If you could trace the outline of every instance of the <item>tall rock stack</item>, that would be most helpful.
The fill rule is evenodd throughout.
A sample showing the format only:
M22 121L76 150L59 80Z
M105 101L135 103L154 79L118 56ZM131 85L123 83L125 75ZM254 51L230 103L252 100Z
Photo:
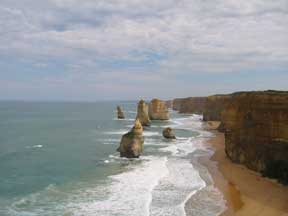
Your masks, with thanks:
M143 150L144 139L143 136L143 128L139 119L137 118L135 122L134 127L127 133L123 135L120 143L120 147L116 150L121 153L120 154L121 157L132 158L137 158L142 154Z
M151 120L169 120L169 112L166 106L165 102L155 98L155 99L152 100L149 105L149 116Z
M288 92L274 91L266 91L264 92L242 92L232 94L231 100L222 113L222 119L225 129L225 150L228 157L234 162L246 165L250 169L260 172L266 176L278 179L282 183L288 184Z
M135 118L138 118L142 125L143 126L150 126L150 122L151 124L148 114L146 104L144 100L140 100L138 104L137 113L137 117Z
M125 119L124 113L119 105L118 107L117 105L117 115L118 119Z

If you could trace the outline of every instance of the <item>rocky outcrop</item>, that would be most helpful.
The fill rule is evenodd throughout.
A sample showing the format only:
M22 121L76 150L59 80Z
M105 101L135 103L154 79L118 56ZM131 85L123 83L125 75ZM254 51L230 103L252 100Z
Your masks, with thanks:
M176 111L179 111L181 105L184 99L185 98L175 98L177 99L173 99L172 104L172 109Z
M117 115L118 119L125 119L124 113L119 105L118 107L117 105Z
M167 100L169 101L165 101L166 107L170 109L174 108L173 107L173 100Z
M206 99L203 115L203 121L221 121L221 113L225 107L229 102L230 98L231 100L231 95L214 95L207 97L207 101Z
M219 127L221 122L219 121L207 121L202 123L202 128L206 130L218 130Z
M164 129L162 133L163 137L169 139L176 139L176 137L173 131L170 127L168 127Z
M188 98L178 98L173 100L173 110L177 110L180 113L191 113L202 114L204 111L206 101L206 97L190 97Z
M155 98L155 99L152 100L149 105L149 116L151 120L168 120L169 118L169 112L166 106L165 102Z
M140 100L138 104L137 113L137 117L140 121L143 127L144 126L150 126L150 121L147 110L146 104L144 100Z
M143 150L144 139L142 133L143 135L143 129L139 119L136 119L134 126L129 132L123 135L120 143L120 147L116 150L121 153L120 154L121 157L132 158L137 158L142 154Z
M266 91L264 92L243 92L232 94L230 101L222 113L222 119L225 130L225 150L228 157L234 162L243 164L253 170L260 172L266 176L278 179L280 182L288 184L288 92L274 91Z
M225 131L224 123L221 121L221 122L218 127L218 129L217 127L218 132L224 133Z

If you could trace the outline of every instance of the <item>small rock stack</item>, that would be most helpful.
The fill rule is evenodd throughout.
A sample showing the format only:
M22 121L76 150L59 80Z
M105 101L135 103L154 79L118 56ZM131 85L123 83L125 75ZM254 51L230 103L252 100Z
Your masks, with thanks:
M169 139L176 139L176 137L173 131L170 127L168 127L164 129L162 133L163 137Z
M125 119L124 113L119 105L118 107L117 105L117 115L118 119Z

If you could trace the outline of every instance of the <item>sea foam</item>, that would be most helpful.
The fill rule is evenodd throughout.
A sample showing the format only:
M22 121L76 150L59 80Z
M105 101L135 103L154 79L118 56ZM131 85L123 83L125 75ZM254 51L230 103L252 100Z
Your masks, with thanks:
M168 169L166 165L167 159L166 157L149 157L150 161L145 161L141 166L126 172L116 175L110 177L112 181L111 185L107 188L109 195L107 199L100 201L91 202L87 203L80 203L80 205L76 207L72 207L73 209L72 211L74 216L81 216L83 215L88 216L97 214L103 216L117 215L122 216L148 216L149 212L150 204L152 200L152 193L153 189L158 183L161 178L168 175Z

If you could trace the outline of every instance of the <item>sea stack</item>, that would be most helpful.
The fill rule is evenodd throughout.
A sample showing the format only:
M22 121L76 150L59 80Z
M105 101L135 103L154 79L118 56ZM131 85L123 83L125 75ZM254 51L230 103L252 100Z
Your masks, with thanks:
M135 121L134 127L127 133L123 135L120 143L120 147L116 150L121 153L120 154L121 157L132 158L137 158L142 154L143 150L144 139L143 136L143 128L139 119L137 118Z
M142 125L143 126L150 126L150 120L148 114L146 105L145 101L141 99L138 104L137 113L137 117Z
M156 98L152 100L149 105L149 116L151 120L169 120L169 113L167 108L165 102L160 100Z
M162 133L163 137L169 139L176 139L176 137L173 131L170 127L168 127L164 129Z
M117 115L118 119L125 119L124 113L119 105L118 107L117 105Z

